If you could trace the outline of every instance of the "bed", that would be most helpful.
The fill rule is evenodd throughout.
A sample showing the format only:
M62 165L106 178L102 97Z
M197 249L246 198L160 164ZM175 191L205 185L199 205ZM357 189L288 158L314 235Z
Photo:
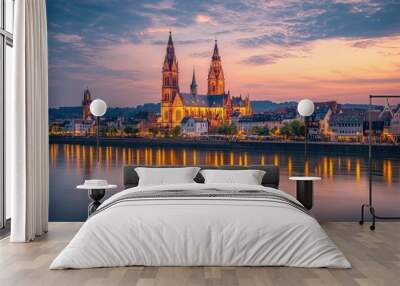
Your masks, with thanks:
M72 240L50 265L50 269L110 267L139 265L150 266L272 266L350 268L350 264L343 254L330 239L318 223L295 198L279 190L279 168L269 166L228 167L220 167L220 169L257 169L265 171L261 185L204 183L204 179L200 173L194 178L195 183L144 186L138 186L139 178L134 166L125 166L124 171L124 181L125 189L106 200L99 208L84 224ZM203 170L217 167L202 166Z

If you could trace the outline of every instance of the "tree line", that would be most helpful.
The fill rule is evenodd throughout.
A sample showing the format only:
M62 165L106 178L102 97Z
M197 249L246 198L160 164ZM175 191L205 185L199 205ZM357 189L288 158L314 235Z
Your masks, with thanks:
M285 137L297 137L304 136L305 132L305 128L304 123L298 120L294 120L289 122L285 122L280 128L275 127L270 129L266 126L257 126L252 129L250 133L253 135L263 136L278 135ZM237 127L234 123L224 123L215 130L215 133L222 135L236 135L240 132ZM126 126L123 130L124 133L129 136L135 136L139 133L139 129L135 127L131 126ZM101 128L100 133L101 135L105 135L105 133L112 134L117 134L117 129L113 126L107 126L109 127ZM168 135L173 137L177 137L181 135L181 126L177 126L168 131ZM149 132L155 136L159 135L165 131L156 126L154 126L149 128Z

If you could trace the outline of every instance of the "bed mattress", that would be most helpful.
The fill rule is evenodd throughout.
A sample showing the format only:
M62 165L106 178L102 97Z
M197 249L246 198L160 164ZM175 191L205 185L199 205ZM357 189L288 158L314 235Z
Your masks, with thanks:
M295 198L279 190L262 186L231 184L200 184L195 183L160 186L145 186L128 189L108 198L84 224L72 240L51 264L50 269L110 267L139 265L150 266L277 266L351 268L350 263L327 235L316 220L310 215Z

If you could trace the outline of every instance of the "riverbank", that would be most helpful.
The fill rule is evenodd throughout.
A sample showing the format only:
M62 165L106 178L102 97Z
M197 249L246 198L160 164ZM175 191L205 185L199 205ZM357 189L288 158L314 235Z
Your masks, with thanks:
M244 141L232 142L220 140L195 140L178 138L115 138L105 137L100 139L100 145L105 146L148 147L170 147L199 148L216 150L267 150L273 152L297 152L300 154L304 154L304 142L298 141ZM334 154L357 155L368 155L368 145L363 144L351 143L314 142L309 142L308 151L311 154ZM381 158L400 158L400 146L390 145L373 145L373 156ZM96 145L96 137L61 137L49 136L50 143L61 144L71 144Z

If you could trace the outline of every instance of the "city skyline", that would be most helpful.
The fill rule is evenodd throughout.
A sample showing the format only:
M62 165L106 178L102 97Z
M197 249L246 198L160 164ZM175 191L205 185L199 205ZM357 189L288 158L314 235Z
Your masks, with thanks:
M89 87L94 98L104 98L110 106L126 107L160 100L161 66L165 53L165 45L170 29L173 34L180 72L180 85L183 91L188 91L194 67L198 80L200 93L205 93L207 88L205 83L214 40L218 38L218 44L222 52L227 85L234 96L250 94L252 100L291 101L306 97L318 101L335 100L339 102L365 103L369 93L391 94L400 92L400 25L400 7L390 1L310 1L301 4L290 1L231 1L217 2L179 1L166 0L135 3L135 1L87 1L83 4L79 1L52 1L48 3L49 25L49 96L50 106L75 106L81 102L83 89Z

